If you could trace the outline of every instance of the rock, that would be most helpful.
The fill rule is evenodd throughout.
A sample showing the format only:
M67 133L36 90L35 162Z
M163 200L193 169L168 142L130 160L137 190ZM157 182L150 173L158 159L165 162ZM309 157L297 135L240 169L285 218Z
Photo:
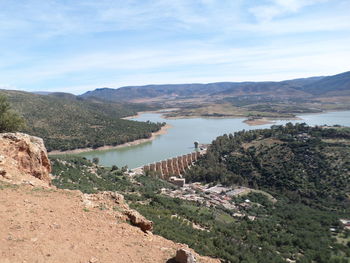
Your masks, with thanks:
M196 263L196 260L194 256L190 251L183 249L179 249L176 254L175 261L178 263Z
M86 208L99 208L102 210L113 211L117 219L122 220L128 220L134 225L140 228L144 232L148 231L152 231L153 227L153 222L148 220L136 211L129 208L129 207L124 200L124 196L116 192L105 191L94 194L82 194L82 201Z
M102 191L95 194L83 194L82 196L82 200L84 204L87 208L90 208L103 207L107 209L112 209L116 207L116 206L123 210L129 209L128 205L124 202L124 196L116 192L106 191Z
M129 218L130 222L134 225L140 227L141 230L146 232L147 231L152 231L153 229L153 222L149 220L148 220L136 211L134 210L127 210L126 212L125 210L125 215Z
M89 260L89 263L97 263L98 261L99 260L93 257Z
M51 185L51 177L50 179L51 165L48 157L47 152L42 139L22 133L2 133L0 136L0 180L9 180L13 183L21 183L25 181L29 181L36 185L43 186Z

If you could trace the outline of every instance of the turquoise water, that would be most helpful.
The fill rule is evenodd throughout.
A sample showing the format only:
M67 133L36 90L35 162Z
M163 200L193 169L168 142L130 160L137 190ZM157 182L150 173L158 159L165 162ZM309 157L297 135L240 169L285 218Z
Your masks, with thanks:
M126 165L130 168L134 168L142 166L146 164L184 154L188 153L194 150L194 141L201 143L211 143L217 136L245 129L246 130L265 128L269 127L273 124L254 126L250 126L244 123L245 118L232 118L222 119L204 118L182 119L172 119L174 120L162 119L161 114L151 113L146 113L132 120L139 121L166 122L172 126L166 134L158 136L153 141L147 142L137 145L103 151L95 151L79 154L90 159L97 156L100 160L100 164L107 166L117 165L118 167ZM296 123L297 122L304 122L310 125L334 125L338 124L350 127L350 111L343 111L341 112L330 112L326 113L305 115L299 116L303 120L280 120L275 122L275 124L284 124L288 122Z

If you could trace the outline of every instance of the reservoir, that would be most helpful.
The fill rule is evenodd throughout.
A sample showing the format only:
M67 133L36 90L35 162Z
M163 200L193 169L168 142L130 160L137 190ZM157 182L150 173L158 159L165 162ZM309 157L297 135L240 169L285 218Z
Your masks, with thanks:
M108 166L116 165L119 167L127 165L130 169L142 166L146 164L185 154L194 151L194 142L197 141L201 144L206 144L210 143L218 136L231 133L242 130L247 130L268 128L272 125L280 125L289 122L296 123L300 123L304 122L311 126L318 125L337 125L350 126L350 111L341 111L337 112L331 112L298 116L302 120L277 120L274 124L270 124L255 126L250 126L243 122L246 118L201 118L179 119L164 119L160 113L145 113L131 120L140 121L165 122L172 126L166 134L157 136L153 141L149 141L141 144L102 151L94 151L78 154L89 159L98 157L101 165Z

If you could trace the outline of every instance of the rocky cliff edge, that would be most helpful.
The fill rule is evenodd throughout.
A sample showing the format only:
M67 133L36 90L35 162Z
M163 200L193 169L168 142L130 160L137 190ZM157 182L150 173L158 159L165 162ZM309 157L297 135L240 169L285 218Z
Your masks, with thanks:
M96 194L84 194L79 191L63 190L50 187L51 183L50 175L51 167L43 141L39 138L20 133L6 133L0 135L0 247L0 258L2 263L56 262L103 263L174 262L195 262L209 263L220 262L219 260L200 256L186 245L173 242L162 237L152 234L153 223L145 218L136 211L129 208L125 201L123 196L115 192L100 192ZM185 259L182 254L190 253ZM181 254L183 250L188 251Z
M51 168L50 162L48 158L47 152L42 139L22 133L2 133L0 136L0 180L15 184L25 183L40 186L51 186L51 180L50 176Z

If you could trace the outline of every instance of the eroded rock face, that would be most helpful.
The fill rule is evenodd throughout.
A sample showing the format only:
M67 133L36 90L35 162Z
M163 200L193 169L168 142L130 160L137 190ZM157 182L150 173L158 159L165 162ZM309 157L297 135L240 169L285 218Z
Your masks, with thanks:
M51 165L48 157L47 152L42 139L22 133L2 133L0 136L0 180L4 180L13 183L22 183L29 182L30 184L43 186L51 185L51 177L50 179Z

